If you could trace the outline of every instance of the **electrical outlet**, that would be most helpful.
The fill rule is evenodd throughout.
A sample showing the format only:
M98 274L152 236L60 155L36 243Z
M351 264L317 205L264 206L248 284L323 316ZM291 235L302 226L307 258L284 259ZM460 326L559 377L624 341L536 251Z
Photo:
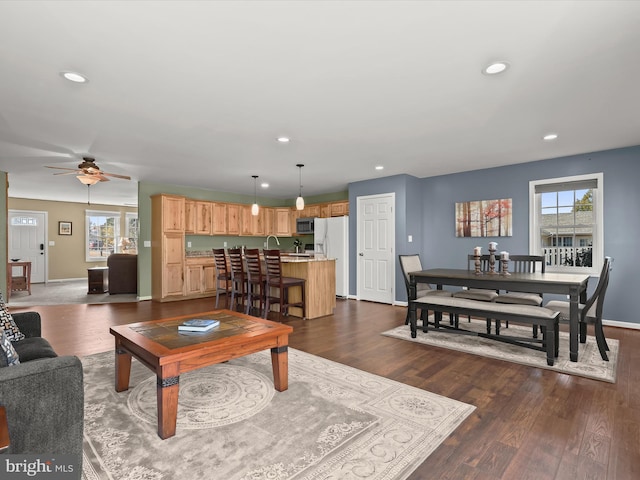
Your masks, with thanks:
M144 247L151 247L151 241L144 241Z
M187 247L190 248L192 247L192 242L188 241L190 242L187 242Z
M413 235L408 235L408 242L411 243L413 241L412 236Z
M267 242L264 242L263 245L264 248L267 248Z
M223 247L226 248L227 247L227 243L225 240L223 243Z

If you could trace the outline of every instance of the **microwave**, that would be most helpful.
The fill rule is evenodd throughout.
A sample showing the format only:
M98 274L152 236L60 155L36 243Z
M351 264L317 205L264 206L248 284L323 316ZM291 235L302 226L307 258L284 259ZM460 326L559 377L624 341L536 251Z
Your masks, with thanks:
M314 218L300 218L296 220L296 234L310 234L314 233Z

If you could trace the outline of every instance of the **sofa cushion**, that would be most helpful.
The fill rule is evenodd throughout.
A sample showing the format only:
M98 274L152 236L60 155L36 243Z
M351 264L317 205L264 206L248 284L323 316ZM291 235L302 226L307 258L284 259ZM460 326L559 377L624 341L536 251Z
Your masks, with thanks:
M0 329L0 367L4 367L9 366L16 365L20 363L19 359L19 355L16 351L13 345L5 333L3 329Z
M57 357L57 355L47 340L41 337L32 337L13 343L13 345L19 356L21 361L24 362L44 358L50 358Z
M4 330L6 335L10 341L17 341L21 340L25 338L25 336L20 330L13 319L7 307L1 294L0 295L0 328Z

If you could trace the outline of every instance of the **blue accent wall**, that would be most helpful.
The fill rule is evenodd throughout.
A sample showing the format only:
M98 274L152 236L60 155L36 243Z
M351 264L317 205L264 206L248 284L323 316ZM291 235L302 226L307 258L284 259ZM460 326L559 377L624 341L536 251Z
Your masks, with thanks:
M438 267L467 268L467 256L478 243L485 249L489 239L455 237L454 211L456 202L504 198L513 198L513 235L509 237L491 237L499 243L498 249L516 253L529 253L529 181L602 172L604 176L604 254L615 259L606 298L603 317L607 320L640 324L640 318L635 307L635 294L640 291L640 258L638 244L640 237L640 146L577 155L421 179L404 175L353 183L349 187L350 208L352 212L350 222L350 294L355 295L357 291L357 216L355 211L358 196L396 192L396 254L420 252L425 268ZM396 261L396 301L407 301L406 292L399 267ZM413 243L407 243L407 235L413 235ZM596 279L591 279L590 289L595 287Z

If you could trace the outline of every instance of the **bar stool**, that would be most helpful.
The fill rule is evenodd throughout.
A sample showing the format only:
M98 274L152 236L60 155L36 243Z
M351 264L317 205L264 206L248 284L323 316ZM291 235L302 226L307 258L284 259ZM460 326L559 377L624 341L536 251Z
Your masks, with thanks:
M246 274L244 266L244 262L242 253L242 249L228 249L227 253L228 253L231 270L231 292L230 309L238 310L238 306L243 307L245 299L247 296L247 289Z
M280 250L275 249L273 250L263 250L266 266L266 284L269 289L274 288L278 288L278 296L274 296L266 295L266 303L263 318L267 318L272 303L280 304L280 313L285 316L288 315L288 309L291 305L302 309L302 318L306 320L305 297L305 280L300 278L290 277L286 277L282 275L282 268ZM289 303L289 289L293 287L300 287L301 297L301 301Z
M255 307L255 302L259 303L259 315L262 316L264 311L266 299L266 278L263 272L259 249L245 249L245 255L247 274L247 299L246 314L250 314L251 309Z
M221 289L220 284L222 283L225 295L225 308L228 308L228 302L229 284L231 280L231 275L228 270L225 251L222 247L221 249L213 249L216 272L216 299L215 308L217 309L219 305L219 298Z

